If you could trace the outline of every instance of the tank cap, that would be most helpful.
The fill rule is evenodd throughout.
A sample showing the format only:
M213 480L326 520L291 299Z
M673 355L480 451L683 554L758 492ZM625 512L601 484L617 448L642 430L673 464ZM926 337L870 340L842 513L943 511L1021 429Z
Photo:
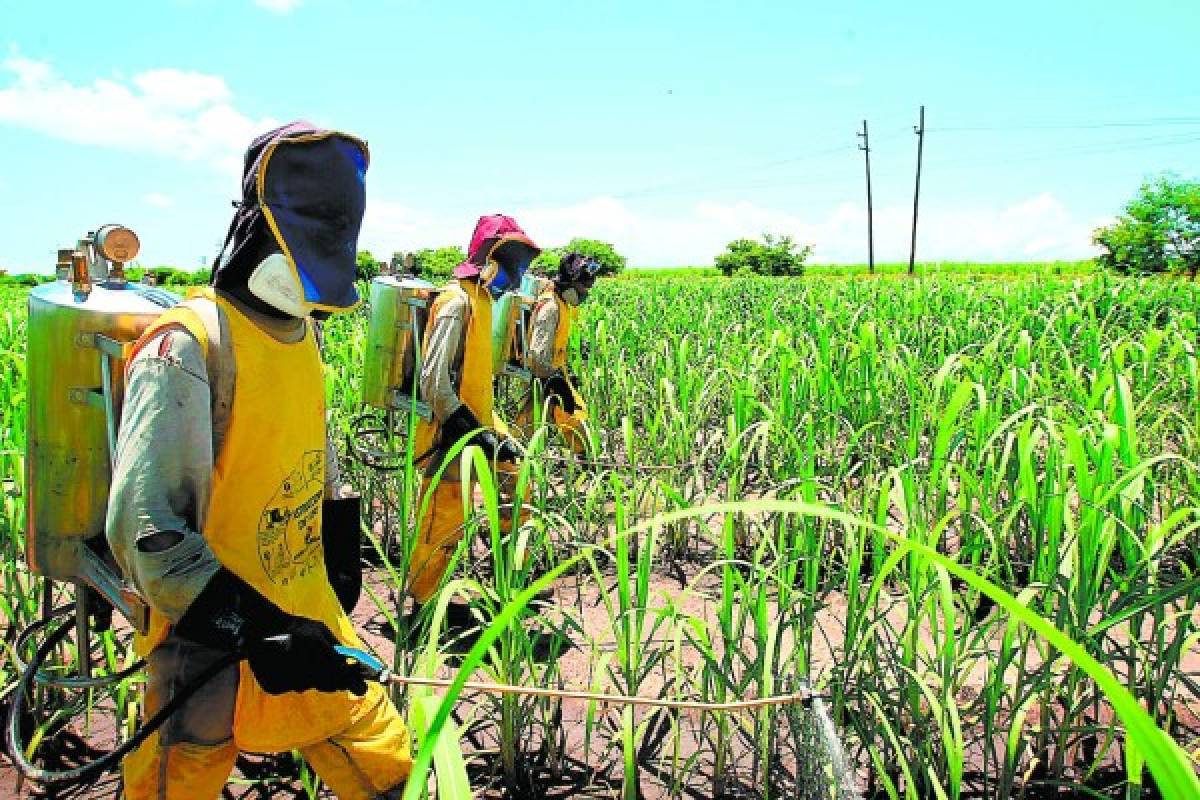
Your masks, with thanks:
M140 249L140 242L136 234L129 228L115 224L108 224L100 228L95 232L93 241L98 254L109 261L121 264L127 263L137 256Z

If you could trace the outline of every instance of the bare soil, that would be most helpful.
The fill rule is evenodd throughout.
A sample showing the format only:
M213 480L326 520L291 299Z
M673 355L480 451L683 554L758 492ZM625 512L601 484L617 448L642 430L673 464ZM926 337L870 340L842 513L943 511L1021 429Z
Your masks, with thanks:
M465 695L457 712L473 780L481 797L619 797L621 752L614 733L619 727L618 709L592 715L593 731L588 731L589 707L585 701L565 700L557 724L562 732L558 743L540 743L562 749L555 770L531 765L527 787L505 787L497 774L494 730L473 723L487 698ZM588 645L571 647L557 659L556 684L561 688L616 690L593 673L599 657L615 648L615 636L598 587L591 581L580 582L569 576L560 580L554 588L555 605L570 609L585 631ZM711 720L696 718L680 720L680 758L698 757L685 783L671 786L667 771L648 759L642 763L641 795L649 800L681 794L693 798L712 797ZM240 759L224 798L303 797L293 762L286 756L267 757L248 755ZM116 741L112 714L95 713L85 729L78 719L42 747L41 755L48 766L76 765L93 759ZM684 612L706 620L715 616L716 578L697 577L694 569L692 573L670 577L656 573L651 580L651 596L668 597ZM828 674L842 654L834 643L841 641L846 599L833 595L823 598L810 655L814 677ZM27 784L21 787L14 769L6 759L0 761L0 798L119 798L119 778L112 774L91 785L44 791ZM366 592L353 615L366 645L390 663L394 651L393 632ZM724 796L756 796L749 773L753 755L744 742L737 743L731 755ZM1182 727L1200 732L1200 699L1192 697L1175 708ZM966 700L978 695L985 683L983 654L977 668L961 678L961 696ZM647 675L637 693L657 695L671 675L660 669ZM906 615L902 600L884 597L880 605L889 621L899 626ZM648 720L652 734L669 720L648 710L636 710L637 722ZM1182 669L1193 676L1200 676L1200 651L1186 652ZM685 671L700 665L700 656L694 649L682 648L680 666ZM367 573L368 585L383 598L390 592L380 574ZM440 670L446 678L453 674L452 666ZM975 754L975 769L982 767L981 755ZM932 646L927 631L922 631L924 644ZM482 672L474 679L489 680ZM1037 724L1036 716L1024 723Z

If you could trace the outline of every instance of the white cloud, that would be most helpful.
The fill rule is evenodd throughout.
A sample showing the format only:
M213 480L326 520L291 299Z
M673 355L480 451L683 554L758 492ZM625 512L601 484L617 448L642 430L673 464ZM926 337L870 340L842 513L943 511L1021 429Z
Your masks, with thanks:
M173 206L174 202L172 198L160 192L150 192L144 196L143 200L149 205L158 208L168 208Z
M408 251L456 244L465 248L471 230L461 230L461 221L444 218L439 218L397 202L369 197L359 240L359 249L369 250L378 258L386 258L396 251Z
M800 243L815 244L813 260L824 262L866 262L866 208L854 203L839 204L821 216L807 217L746 202L702 203L668 213L637 213L615 198L599 197L570 206L518 210L513 214L536 240L547 245L563 244L575 235L610 241L637 265L708 264L734 238L761 236L764 232L790 235ZM1077 220L1053 195L1041 194L1006 207L923 207L919 218L917 252L919 260L976 260L980 261L1082 258L1094 254L1089 235L1096 223ZM911 206L897 205L876 210L874 224L877 261L907 261L911 221Z
M285 14L293 10L301 4L302 0L254 0L255 5L274 13Z
M139 152L149 152L187 160L207 162L226 172L238 174L242 150L254 136L278 124L269 118L252 118L233 107L231 90L220 76L174 69L158 69L139 73L128 81L97 79L90 84L73 84L55 74L50 64L14 55L3 62L3 70L13 75L16 80L0 89L0 122L22 127L72 142Z
M758 238L764 233L792 236L798 243L815 245L814 262L861 263L866 261L866 208L853 202L837 205L819 216L807 217L746 202L701 203L670 212L649 213L637 211L616 198L602 196L566 206L516 208L511 213L534 239L544 246L562 245L577 236L610 241L637 266L708 265L734 238ZM1005 207L922 207L919 221L917 250L918 260L965 260L980 261L1073 259L1093 256L1090 231L1105 220L1078 221L1052 194L1040 194ZM476 217L471 212L450 216L437 216L384 198L369 200L359 245L381 258L395 251L454 244L465 246ZM876 209L874 227L877 262L899 262L908 260L912 206L901 204Z

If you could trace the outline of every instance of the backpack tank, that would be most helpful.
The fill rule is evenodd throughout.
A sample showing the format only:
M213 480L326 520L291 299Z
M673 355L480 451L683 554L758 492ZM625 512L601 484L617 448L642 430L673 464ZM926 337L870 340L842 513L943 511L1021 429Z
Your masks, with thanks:
M85 581L112 599L117 595L116 574L104 564L106 509L124 388L124 367L134 342L163 311L180 301L176 294L123 280L120 262L111 262L113 247L104 256L102 229L79 243L68 278L32 288L29 295L27 341L26 547L28 563L34 571L51 579ZM116 252L131 259L137 249L135 237L131 248Z
M386 411L407 411L411 409L418 389L418 364L432 297L436 290L432 283L416 277L384 275L372 279L369 298L369 316L362 385L363 401L369 406ZM424 416L428 415L427 407L418 402L417 411Z

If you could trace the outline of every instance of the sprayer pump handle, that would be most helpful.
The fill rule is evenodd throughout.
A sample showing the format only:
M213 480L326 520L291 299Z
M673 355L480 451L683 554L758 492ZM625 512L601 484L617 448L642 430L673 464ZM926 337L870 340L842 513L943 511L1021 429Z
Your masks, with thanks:
M333 650L347 660L355 662L365 680L372 681L386 682L390 671L382 661L370 653L362 649L340 645L336 645ZM290 638L288 634L280 634L274 636L266 637L263 641L283 643L286 639Z
M335 651L348 660L354 661L361 671L365 679L386 682L389 671L385 664L379 659L370 653L360 648L354 648L342 645L337 645Z

